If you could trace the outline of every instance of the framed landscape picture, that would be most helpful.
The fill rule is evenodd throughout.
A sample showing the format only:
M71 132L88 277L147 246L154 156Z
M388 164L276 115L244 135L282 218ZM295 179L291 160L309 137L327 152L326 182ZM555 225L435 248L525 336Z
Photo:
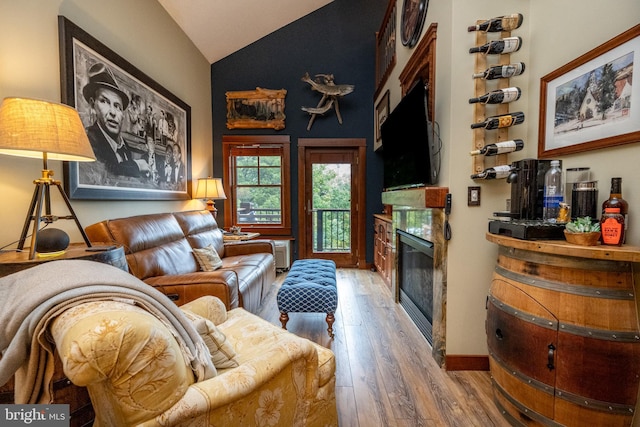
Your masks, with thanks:
M59 16L59 26L62 102L78 109L97 160L93 162L64 162L65 190L71 199L127 200L178 200L191 198L191 110L189 106L117 54L64 17Z
M245 129L268 128L276 130L280 130L285 128L285 99L287 91L285 89L275 90L266 89L257 87L256 90L242 91L234 91L226 92L227 118L227 129Z
M639 24L547 75L541 78L540 111L538 155L542 159L640 141L640 84L633 85L634 72L640 65L640 24Z

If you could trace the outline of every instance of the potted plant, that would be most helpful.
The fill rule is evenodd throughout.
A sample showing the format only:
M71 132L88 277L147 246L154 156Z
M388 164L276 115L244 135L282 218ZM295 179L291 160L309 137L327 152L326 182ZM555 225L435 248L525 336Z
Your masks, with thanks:
M566 224L565 227L564 233L566 240L570 243L580 245L592 246L597 244L600 238L601 232L599 222L591 220L593 218L586 216L588 217L580 217Z

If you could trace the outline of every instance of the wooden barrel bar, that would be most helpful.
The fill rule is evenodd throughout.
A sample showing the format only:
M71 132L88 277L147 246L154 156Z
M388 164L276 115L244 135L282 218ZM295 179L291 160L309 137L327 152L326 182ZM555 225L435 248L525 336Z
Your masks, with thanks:
M498 257L487 301L487 318L486 327L495 401L512 424L530 426L544 425L583 426L630 426L635 413L640 379L640 333L634 283L634 268L640 260L640 249L628 247L618 252L608 247L594 247L589 250L562 242L526 241L488 234L488 239L499 245Z

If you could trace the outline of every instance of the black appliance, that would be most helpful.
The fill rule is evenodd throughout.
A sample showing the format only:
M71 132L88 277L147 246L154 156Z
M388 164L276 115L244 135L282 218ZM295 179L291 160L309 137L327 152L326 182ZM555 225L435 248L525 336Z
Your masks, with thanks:
M511 207L509 217L522 220L541 220L543 216L544 181L545 175L550 166L551 160L524 159L512 163L513 171L507 179L511 186Z
M498 217L508 217L510 220L494 220L489 222L489 232L493 234L507 235L511 237L527 240L544 239L563 239L564 224L555 224L542 221L543 215L544 180L546 172L551 166L551 160L524 159L512 163L513 170L507 179L511 186L510 212L497 212L493 214Z

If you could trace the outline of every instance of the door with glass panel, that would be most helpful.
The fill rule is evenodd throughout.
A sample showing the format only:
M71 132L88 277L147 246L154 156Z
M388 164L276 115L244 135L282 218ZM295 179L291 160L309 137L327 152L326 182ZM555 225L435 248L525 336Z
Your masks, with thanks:
M358 237L359 224L358 215L358 188L356 184L358 175L358 149L350 148L309 148L304 149L304 177L300 193L304 198L298 202L304 204L304 213L300 219L299 229L304 230L301 248L305 258L333 259L338 266L353 267L358 266L358 255L361 248Z

